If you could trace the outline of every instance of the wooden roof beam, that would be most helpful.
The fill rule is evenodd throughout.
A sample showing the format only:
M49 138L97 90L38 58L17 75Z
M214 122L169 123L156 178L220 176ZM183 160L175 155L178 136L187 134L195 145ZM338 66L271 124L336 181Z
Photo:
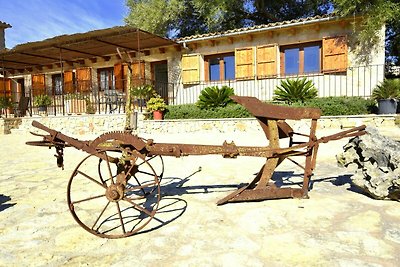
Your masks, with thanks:
M18 61L10 60L1 59L0 62L6 62L18 64L29 65L35 65L35 63L31 63Z
M55 46L53 47L68 51L73 52L74 52L87 55L94 57L102 57L102 55L94 54L78 50L74 49L67 48L59 46Z
M121 48L123 48L129 50L136 51L138 50L130 47L124 46L123 46L119 44L117 44L110 42L98 39L97 37L95 40L96 41L106 44Z
M47 56L39 55L30 53L22 52L18 52L18 54L26 55L34 57L44 58L53 60L57 61L61 61L60 60L60 58L51 57ZM73 61L67 60L63 60L61 57L61 60L65 62L65 63L72 64L73 64Z

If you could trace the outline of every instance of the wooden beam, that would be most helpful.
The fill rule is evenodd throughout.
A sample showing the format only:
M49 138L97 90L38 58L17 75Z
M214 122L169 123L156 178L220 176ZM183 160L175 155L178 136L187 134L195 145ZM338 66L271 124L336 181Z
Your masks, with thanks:
M339 25L343 28L345 28L347 26L348 22L343 20L339 22Z
M74 49L67 48L59 46L53 46L53 47L68 51L73 52L74 52L87 55L95 57L102 57L102 55L94 54L78 50Z
M182 50L182 46L180 45L175 45L174 48L177 52L180 52Z
M213 47L215 46L216 42L215 40L208 40L208 44Z
M274 32L272 31L268 31L266 34L268 38L273 38L274 34Z
M294 28L292 28L288 30L290 35L296 35L297 30Z
M137 51L138 50L131 47L123 46L119 44L114 43L107 41L101 40L98 38L95 39L95 40L102 43L110 45L117 47L122 48L129 50Z
M198 46L197 43L191 43L193 44L188 44L188 47L193 50L196 50Z
M233 44L234 40L233 41L233 37L228 37L227 40L229 44Z

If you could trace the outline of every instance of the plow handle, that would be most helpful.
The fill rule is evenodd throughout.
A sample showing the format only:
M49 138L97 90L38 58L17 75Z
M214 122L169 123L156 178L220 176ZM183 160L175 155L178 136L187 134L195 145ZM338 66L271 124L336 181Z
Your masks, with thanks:
M317 140L317 142L327 143L328 142L333 140L337 140L348 137L352 137L364 135L366 132L365 130L366 126L364 125L360 125L362 126L355 127L351 129L334 134L333 135L325 136Z

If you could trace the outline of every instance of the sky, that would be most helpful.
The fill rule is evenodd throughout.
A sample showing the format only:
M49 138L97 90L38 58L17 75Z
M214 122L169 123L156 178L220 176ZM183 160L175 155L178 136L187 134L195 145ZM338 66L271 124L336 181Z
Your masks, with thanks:
M10 24L12 27L5 30L6 48L12 48L16 45L28 42L38 41L64 34L69 34L85 32L98 29L102 29L117 26L124 25L123 18L128 14L128 9L125 4L125 0L0 0L0 21Z

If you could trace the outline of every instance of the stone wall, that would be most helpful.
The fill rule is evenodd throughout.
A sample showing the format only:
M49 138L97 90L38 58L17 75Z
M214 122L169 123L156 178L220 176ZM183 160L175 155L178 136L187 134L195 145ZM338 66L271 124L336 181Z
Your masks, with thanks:
M32 121L36 120L50 128L57 130L72 136L91 135L95 136L110 131L120 131L124 130L125 124L125 114L108 114L106 115L74 115L62 117L33 117L0 119L0 134L7 134L11 132L21 132L38 131L32 125ZM248 132L253 133L262 131L256 119L251 118L241 119L221 119L191 120L166 120L162 121L144 120L140 115L135 133L139 134L170 133L189 133L205 131L225 133L244 132ZM322 117L318 122L318 129L345 129L355 127L363 124L379 128L386 127L397 127L400 123L400 116L378 115L366 115L362 116L346 116ZM304 120L302 121L288 121L294 130L300 132L308 132L310 120Z

